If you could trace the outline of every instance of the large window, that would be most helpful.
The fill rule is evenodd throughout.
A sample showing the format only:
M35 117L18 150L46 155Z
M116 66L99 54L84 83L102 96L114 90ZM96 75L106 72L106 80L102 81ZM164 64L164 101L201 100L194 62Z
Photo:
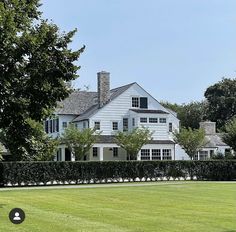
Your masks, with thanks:
M150 160L150 150L148 149L142 149L141 152L141 160Z
M117 131L118 129L118 122L112 122L112 127L113 131Z
M123 118L123 130L124 132L128 131L128 118Z
M161 149L152 149L152 160L161 160Z
M171 153L171 149L163 149L162 152L163 160L171 160L172 158Z
M158 123L158 118L149 118L149 123Z
M93 157L98 157L98 147L93 147Z
M137 108L139 108L139 97L132 97L132 107Z
M143 117L140 118L140 123L147 123L147 118Z
M199 151L199 160L207 160L208 158L208 151Z
M95 131L96 130L100 130L100 122L99 121L95 121L94 124Z

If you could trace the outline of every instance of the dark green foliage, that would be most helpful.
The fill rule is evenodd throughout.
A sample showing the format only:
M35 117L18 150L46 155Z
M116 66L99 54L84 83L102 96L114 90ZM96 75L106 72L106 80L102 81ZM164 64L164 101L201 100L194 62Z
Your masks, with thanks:
M208 102L208 119L212 121L217 122L217 127L220 128L224 126L226 122L236 115L236 79L223 78L223 80L207 88L207 89L204 95L206 98Z
M200 128L199 127L199 123L207 118L207 106L206 102L202 101L203 102L193 102L186 104L174 104L167 102L161 102L161 104L165 107L170 109L177 113L177 116L180 121L181 128L182 127L196 129Z
M189 178L197 180L236 180L236 161L232 160L222 160L218 161L120 161L86 162L0 162L0 184L5 185L9 184L14 185L36 185L59 184L98 183L132 181L138 181L143 180L148 181L185 179Z
M70 90L65 83L75 79L77 75L78 66L73 63L78 59L84 47L74 52L68 47L76 30L66 33L61 33L58 27L54 24L50 23L42 18L38 8L39 6L39 0L2 0L0 3L0 109L0 127L4 136L3 143L6 148L15 156L15 160L22 160L22 157L27 153L31 154L31 135L32 129L27 121L30 119L40 123L50 114L56 106L58 102L69 96Z
M236 116L234 117L226 123L225 128L225 133L223 135L223 141L231 147L232 147L235 152L236 152Z

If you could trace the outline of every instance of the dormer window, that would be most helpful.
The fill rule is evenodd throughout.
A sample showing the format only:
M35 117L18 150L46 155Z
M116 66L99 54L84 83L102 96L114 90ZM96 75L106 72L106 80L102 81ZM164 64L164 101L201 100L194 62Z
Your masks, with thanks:
M148 107L148 98L146 97L132 97L132 108L136 108L147 109Z

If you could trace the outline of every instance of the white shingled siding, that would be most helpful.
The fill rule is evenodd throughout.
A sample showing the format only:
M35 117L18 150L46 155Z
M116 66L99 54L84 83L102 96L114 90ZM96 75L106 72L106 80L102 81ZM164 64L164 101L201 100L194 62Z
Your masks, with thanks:
M100 128L102 132L102 135L111 135L115 133L112 130L112 122L117 121L119 126L119 130L123 130L123 118L125 117L129 118L129 128L132 129L132 119L135 115L135 123L139 123L140 114L132 114L130 110L132 107L131 103L132 97L148 97L148 110L159 110L168 111L162 106L153 98L139 86L135 84L115 99L106 105L102 108L94 115L90 119L90 127L93 128L95 120L100 122ZM145 125L154 131L154 139L166 140L170 138L168 130L168 122L172 122L174 128L178 128L179 121L174 115L170 114L168 115L156 115L156 117L167 117L167 123L163 125L159 123L155 125L151 124ZM152 117L154 114L142 114L143 116L148 117Z

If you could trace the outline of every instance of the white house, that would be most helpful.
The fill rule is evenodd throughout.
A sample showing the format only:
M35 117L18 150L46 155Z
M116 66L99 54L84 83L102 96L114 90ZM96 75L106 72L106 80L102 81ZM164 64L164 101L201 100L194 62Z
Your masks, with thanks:
M200 128L203 128L205 132L205 135L206 143L202 149L195 155L194 159L197 160L205 160L210 158L214 155L220 153L224 155L225 155L226 152L231 152L232 150L230 146L223 142L221 134L216 132L216 123L210 121L200 122Z
M138 160L187 160L189 157L180 146L173 141L173 136L172 132L179 129L179 122L176 113L164 107L153 97L139 85L136 82L113 89L110 89L110 73L102 71L97 74L98 87L97 92L80 91L76 90L66 99L60 103L55 113L55 117L45 121L45 131L53 137L60 136L71 122L79 129L88 128L95 128L101 132L99 139L85 158L87 160L126 160L127 156L126 151L121 148L115 143L114 136L118 131L129 131L136 127L146 126L153 132L152 140L147 144L143 146L138 155ZM61 144L54 160L61 161L70 161L76 159L71 154L69 150L65 145ZM210 148L206 147L194 158L202 160L209 156L213 149L215 151L219 148Z
M127 156L126 151L121 148L115 143L114 136L117 131L129 131L136 127L146 126L153 132L153 138L148 144L144 145L138 155L138 160L169 160L188 159L188 156L183 152L181 153L180 147L174 143L172 136L172 132L179 129L179 121L175 113L165 108L153 97L139 85L137 83L133 83L110 90L110 73L102 71L97 74L98 88L97 92L75 91L66 99L60 103L55 113L55 117L45 121L45 131L53 137L61 135L66 127L72 122L76 127L81 129L86 128L97 128L101 133L98 140L85 159L89 160L126 160ZM75 160L64 144L60 146L55 160L62 161Z

